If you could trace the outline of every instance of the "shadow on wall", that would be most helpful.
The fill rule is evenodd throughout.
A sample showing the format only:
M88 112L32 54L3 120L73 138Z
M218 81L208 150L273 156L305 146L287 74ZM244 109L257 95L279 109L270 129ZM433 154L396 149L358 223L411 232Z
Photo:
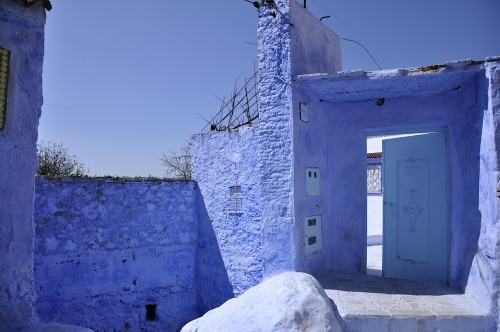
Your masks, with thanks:
M200 316L204 314L208 311L219 306L228 300L234 297L233 288L230 282L226 268L224 264L218 242L201 193L197 184L196 189L198 209L198 231L199 231L196 263L197 267L198 307Z
M463 255L461 266L458 266L457 280L451 280L451 284L462 289L466 288L471 271L474 259L479 248L478 244L483 220L483 216L480 210L480 198L484 193L481 182L482 182L480 171L481 169L481 163L482 141L484 133L485 110L488 109L488 80L484 77L478 79L476 84L477 102L475 112L468 112L468 122L475 125L471 137L467 138L469 151L468 157L470 160L461 162L464 167L460 175L467 179L471 179L463 186L469 190L464 192L463 200L470 208L469 212L464 215L464 224L461 232L458 237L458 243L462 244L462 248L458 248L457 252Z

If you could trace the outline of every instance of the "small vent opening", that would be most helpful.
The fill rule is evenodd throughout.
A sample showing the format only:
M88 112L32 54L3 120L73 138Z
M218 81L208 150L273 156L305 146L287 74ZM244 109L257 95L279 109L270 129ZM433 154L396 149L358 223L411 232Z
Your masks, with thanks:
M157 310L157 305L155 304L148 304L144 307L146 307L146 320L149 321L156 321L157 317L156 308Z

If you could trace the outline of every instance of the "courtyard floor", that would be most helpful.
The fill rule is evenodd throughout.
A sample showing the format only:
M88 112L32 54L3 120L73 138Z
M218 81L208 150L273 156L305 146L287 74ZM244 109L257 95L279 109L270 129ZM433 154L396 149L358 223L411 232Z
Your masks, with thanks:
M372 245L367 247L367 273L371 275L380 276L382 276L382 245Z
M486 310L460 291L441 285L398 279L387 278L371 275L350 275L335 273L325 273L317 277L327 294L334 303L340 320L345 331L473 331L488 331L491 321Z

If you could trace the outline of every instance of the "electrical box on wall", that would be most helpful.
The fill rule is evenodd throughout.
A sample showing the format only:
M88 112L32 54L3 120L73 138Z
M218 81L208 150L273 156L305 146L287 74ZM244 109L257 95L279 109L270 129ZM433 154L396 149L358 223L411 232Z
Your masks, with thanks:
M307 194L310 195L320 195L320 175L319 168L315 167L308 167L310 168L306 168L306 180Z
M305 218L304 232L305 246L305 254L306 256L314 254L322 250L322 216L310 216Z
M308 104L301 102L300 104L299 102L300 118L303 122L307 122L308 124L310 115L308 114L310 113Z

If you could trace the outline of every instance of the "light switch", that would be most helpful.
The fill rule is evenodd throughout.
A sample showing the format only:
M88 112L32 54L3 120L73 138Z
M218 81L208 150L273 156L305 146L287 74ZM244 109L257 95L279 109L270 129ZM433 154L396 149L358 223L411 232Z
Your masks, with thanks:
M312 168L306 168L306 180L307 194L312 196L316 195L320 195L320 175L319 168L315 167L310 167Z
M304 234L305 254L306 256L314 254L322 250L322 216L310 216L305 218L304 229Z

